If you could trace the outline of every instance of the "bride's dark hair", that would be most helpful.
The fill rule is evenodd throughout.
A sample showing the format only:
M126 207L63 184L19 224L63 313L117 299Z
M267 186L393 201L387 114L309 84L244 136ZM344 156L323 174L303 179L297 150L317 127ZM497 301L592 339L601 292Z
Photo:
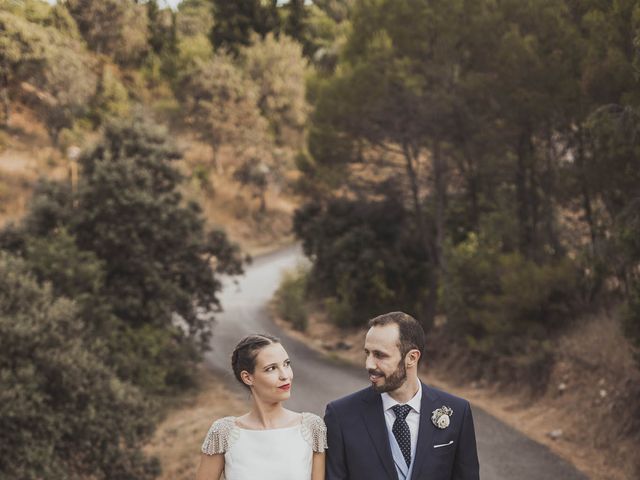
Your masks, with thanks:
M237 344L232 354L231 362L234 375L239 382L246 387L249 388L242 380L241 375L242 370L253 374L256 364L256 358L259 351L266 346L273 344L280 343L279 339L273 336L266 334L254 334L245 337Z

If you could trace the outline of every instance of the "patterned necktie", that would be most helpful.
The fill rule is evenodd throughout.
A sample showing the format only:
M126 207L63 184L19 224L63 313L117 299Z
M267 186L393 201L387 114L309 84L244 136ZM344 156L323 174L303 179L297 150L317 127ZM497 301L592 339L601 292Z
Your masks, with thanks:
M406 418L411 409L410 405L402 405L398 404L392 407L396 417L392 429L392 431L397 441L408 467L410 466L411 460L411 441L410 430L406 420Z

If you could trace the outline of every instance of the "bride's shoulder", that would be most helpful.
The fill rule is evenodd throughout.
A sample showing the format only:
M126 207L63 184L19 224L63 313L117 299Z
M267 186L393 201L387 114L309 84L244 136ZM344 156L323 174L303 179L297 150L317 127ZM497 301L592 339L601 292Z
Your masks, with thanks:
M302 412L302 432L305 439L311 446L314 452L322 453L327 447L327 431L326 426L322 418L312 413L306 412Z
M202 446L202 452L209 455L224 453L229 449L236 435L236 417L228 416L214 421L209 429Z
M232 429L236 425L236 421L237 417L231 416L227 416L218 419L213 422L210 428L214 430L220 432Z
M302 424L305 424L309 426L316 427L324 427L325 425L323 419L317 415L309 412L301 412L302 420Z

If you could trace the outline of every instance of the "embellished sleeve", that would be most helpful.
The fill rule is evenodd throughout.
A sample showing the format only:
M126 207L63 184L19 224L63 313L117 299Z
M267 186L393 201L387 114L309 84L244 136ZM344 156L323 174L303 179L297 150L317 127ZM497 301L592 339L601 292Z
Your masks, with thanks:
M232 442L235 428L235 417L224 417L214 422L211 426L202 445L201 451L208 455L221 454L225 453L229 448Z
M303 413L302 426L302 432L304 439L311 445L313 452L322 453L327 449L327 430L324 421L317 415L310 413Z

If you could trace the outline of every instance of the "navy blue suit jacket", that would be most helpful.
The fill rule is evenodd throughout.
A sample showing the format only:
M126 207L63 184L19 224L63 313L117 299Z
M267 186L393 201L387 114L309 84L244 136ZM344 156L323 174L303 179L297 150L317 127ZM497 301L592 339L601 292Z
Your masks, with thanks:
M328 432L328 443L326 473L326 480L397 480L380 394L376 393L370 387L329 403L324 418ZM411 480L479 480L479 469L473 420L469 403L463 399L422 384L422 396L418 438ZM445 405L453 409L450 426L440 430L432 424L431 417L432 411ZM434 445L446 445L435 449Z

